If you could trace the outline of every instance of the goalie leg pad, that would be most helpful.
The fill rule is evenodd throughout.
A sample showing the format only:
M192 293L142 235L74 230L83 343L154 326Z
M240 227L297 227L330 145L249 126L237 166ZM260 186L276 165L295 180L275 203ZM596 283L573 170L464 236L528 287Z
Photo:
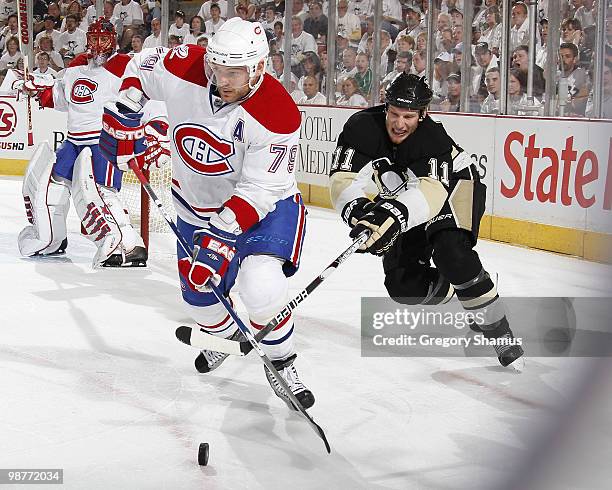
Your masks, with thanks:
M283 271L283 260L269 255L249 255L242 261L239 273L240 296L249 314L251 329L254 333L264 328L282 309L289 302L288 285L288 280ZM282 322L261 343L264 350L272 360L285 359L295 353L293 334L294 326L292 316L289 316Z
M88 237L99 248L94 258L93 267L99 267L114 253L121 253L120 245L122 240L122 235L120 227L110 208L105 201L99 187L94 180L91 150L86 147L81 151L74 167L73 194L74 203L79 217Z
M25 256L42 255L54 253L65 246L64 242L67 236L66 223L66 217L69 209L70 183L60 178L56 179L52 178L52 173L56 159L54 154L47 142L42 142L35 151L30 161L24 178L22 190L27 216L30 224L19 233L18 242L20 253Z

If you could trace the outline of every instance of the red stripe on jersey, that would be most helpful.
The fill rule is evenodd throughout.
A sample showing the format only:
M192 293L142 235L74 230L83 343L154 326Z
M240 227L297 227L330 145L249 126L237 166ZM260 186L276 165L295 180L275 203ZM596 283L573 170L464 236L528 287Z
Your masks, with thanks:
M181 50L181 57L173 50L169 51L164 58L163 63L165 68L174 75L188 82L204 87L206 87L208 83L205 73L204 59L206 51L204 47L193 45L183 45L176 49Z
M245 231L259 221L259 216L255 208L245 200L237 196L232 196L228 201L224 203L224 206L232 210L236 216L236 220L243 232Z
M287 317L278 324L274 329L274 331L278 330L281 328L291 320L291 315ZM251 320L250 319L250 323L256 330L261 330L265 328L265 325L261 325L256 323Z
M76 136L80 136L92 134L100 134L100 130L95 130L97 131L92 131L78 132L68 131L68 135Z
M137 77L128 77L124 79L120 88L120 92L128 89L132 87L135 87L144 93L141 82L140 81Z
M290 134L299 129L301 122L301 115L294 101L280 83L270 75L266 73L263 81L253 96L247 99L241 106L260 124L268 130L277 134Z
M300 254L300 250L301 250L304 232L305 222L305 210L304 205L300 205L300 211L298 227L295 249L292 258L292 263L297 264Z
M126 54L119 53L111 57L103 66L105 69L117 77L122 78L125 71L126 65L130 62L131 58Z
M173 178L172 180L172 184L176 186L179 190L181 188L180 184L177 180Z
M207 325L200 323L198 323L199 326L208 329L216 329L221 327L230 319L230 315L228 314L222 321L216 324L212 325Z
M89 63L89 59L86 53L81 53L76 56L69 64L68 68L86 65Z

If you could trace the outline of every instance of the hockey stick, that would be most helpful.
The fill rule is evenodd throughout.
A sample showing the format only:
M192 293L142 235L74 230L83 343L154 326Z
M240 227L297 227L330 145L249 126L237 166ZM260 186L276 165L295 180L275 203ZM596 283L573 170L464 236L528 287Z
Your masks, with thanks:
M288 303L266 326L255 335L255 341L260 342L283 321L290 316L291 312L309 296L314 290L361 246L368 238L370 234L369 230L364 230L347 249L335 259L313 280ZM187 326L181 326L176 331L176 336L181 342L197 348L218 351L231 355L246 356L253 348L249 341L238 341L226 339L205 333Z
M249 343L258 354L266 367L279 384L298 412L307 420L309 424L322 440L328 453L332 452L323 430L310 416L290 389L286 382L281 376L252 334L236 313L227 299L215 284L210 280L208 286L225 308ZM169 214L168 214L135 160L131 160L129 164L130 168L135 174L153 203L156 205L162 216L175 234L179 244L185 253L189 256L193 256L193 251L178 229L177 225Z
M18 34L19 48L21 53L24 53L24 46L29 44L30 40L29 35L29 31L27 21L27 1L20 1L17 9L18 21ZM31 96L27 94L26 103L27 121L28 127L27 131L28 147L34 146L33 139L32 112L31 107ZM28 81L29 73L29 58L28 54L23 55L24 71L24 83ZM24 32L26 34L26 38L24 41L23 36ZM23 22L25 14L26 23Z

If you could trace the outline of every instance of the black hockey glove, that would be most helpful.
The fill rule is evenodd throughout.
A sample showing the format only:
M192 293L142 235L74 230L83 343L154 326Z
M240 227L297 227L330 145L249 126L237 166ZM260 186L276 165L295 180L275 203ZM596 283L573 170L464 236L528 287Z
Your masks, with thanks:
M341 214L342 219L349 227L353 228L357 223L360 220L371 210L375 203L366 197L359 197L347 203L344 207Z
M368 213L363 216L350 232L350 237L355 238L366 229L370 229L372 233L370 237L365 244L357 251L363 253L367 252L379 256L384 255L393 245L401 233L408 231L408 210L406 206L399 201L391 199L392 200L380 200L372 206Z

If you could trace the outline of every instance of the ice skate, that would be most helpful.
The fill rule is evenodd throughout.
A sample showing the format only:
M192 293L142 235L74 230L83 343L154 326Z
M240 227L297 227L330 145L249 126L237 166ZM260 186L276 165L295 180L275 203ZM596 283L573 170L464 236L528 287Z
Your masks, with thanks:
M296 369L293 363L297 355L295 354L284 360L273 361L274 366L285 381L305 410L314 405L315 399L312 393L300 380ZM292 410L296 410L289 398L276 380L271 374L269 370L264 366L265 373L269 383L276 395L284 401Z
M212 350L200 350L200 353L195 360L195 366L197 371L201 373L207 373L219 367L224 360L228 357L228 354ZM240 341L245 340L240 330L236 330L229 338L229 340Z

